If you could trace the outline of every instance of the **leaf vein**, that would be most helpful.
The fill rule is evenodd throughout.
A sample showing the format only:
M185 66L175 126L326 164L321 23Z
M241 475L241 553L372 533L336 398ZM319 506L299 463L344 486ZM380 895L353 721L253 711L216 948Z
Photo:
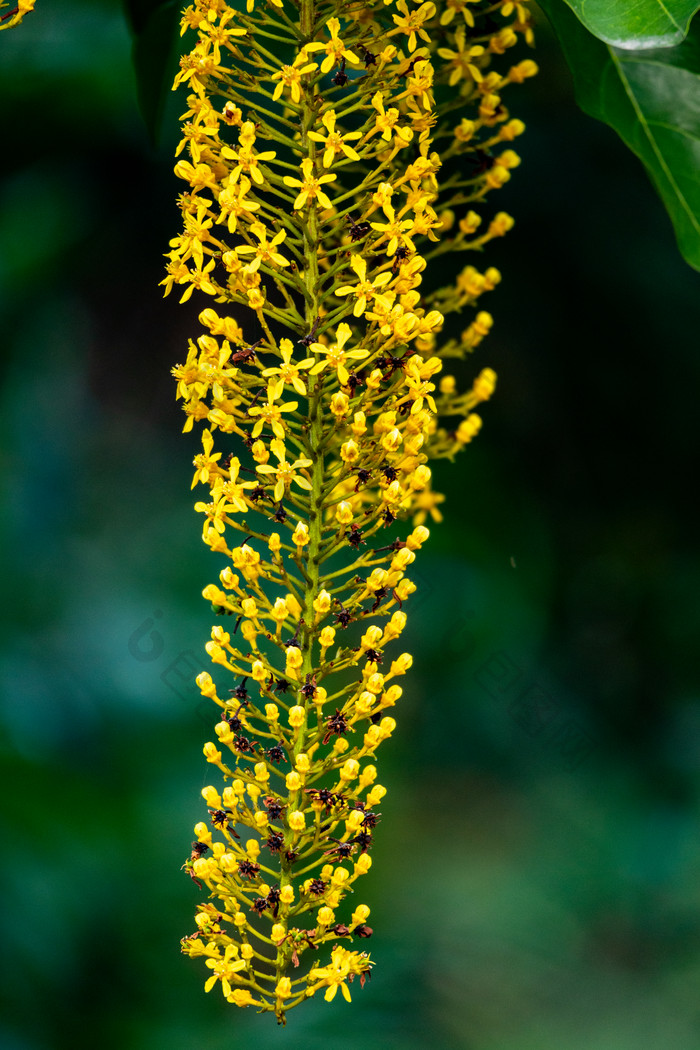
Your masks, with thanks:
M630 84L622 68L623 64L610 46L606 45L621 82L621 83L659 165L675 194L681 206L686 213L694 229L700 234L700 223L677 183L666 161L664 156L651 132L650 124L646 119L640 107Z

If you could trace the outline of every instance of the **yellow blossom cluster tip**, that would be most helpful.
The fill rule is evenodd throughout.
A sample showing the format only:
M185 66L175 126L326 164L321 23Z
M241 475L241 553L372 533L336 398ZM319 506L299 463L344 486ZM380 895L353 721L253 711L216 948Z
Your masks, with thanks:
M215 674L201 673L197 683L219 716L203 753L218 775L202 792L210 818L197 824L186 872L209 894L182 949L208 967L207 991L218 985L229 1003L273 1012L282 1023L288 1010L322 990L327 1001L370 976L368 906L356 900L358 882L371 868L371 850L385 788L377 782L376 751L395 729L394 709L413 658L393 649L406 624L405 603L415 589L410 570L444 498L431 490L430 458L455 456L482 427L476 409L494 393L496 374L486 367L465 388L443 369L445 360L466 358L488 334L493 323L480 298L500 282L499 270L466 265L451 284L436 288L429 263L443 254L482 249L513 226L506 212L481 213L487 195L505 185L520 162L511 144L525 128L505 107L504 92L537 72L533 60L508 61L507 51L532 35L527 5L506 0L385 0L372 7L333 0L247 0L245 13L220 0L195 0L182 14L182 32L191 43L174 82L188 91L175 172L182 181L182 231L170 242L164 292L199 301L201 331L189 344L187 359L173 370L188 430L204 424L192 485L207 490L194 509L201 515L203 540L219 558L219 576L202 592L219 619L206 646Z
M25 15L34 10L35 0L0 0L0 31L11 28L21 23Z

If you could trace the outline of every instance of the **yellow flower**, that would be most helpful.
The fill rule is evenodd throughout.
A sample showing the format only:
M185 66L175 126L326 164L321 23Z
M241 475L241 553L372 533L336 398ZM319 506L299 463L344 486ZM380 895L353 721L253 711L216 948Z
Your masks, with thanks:
M333 1001L339 987L344 997L349 1003L351 999L347 981L357 975L363 975L368 972L372 964L366 954L348 950L337 944L332 950L330 964L325 967L317 967L312 969L309 974L309 993L313 995L318 988L326 987L325 1001Z
M273 497L276 502L281 501L285 493L293 482L304 490L311 491L312 486L307 477L294 473L299 469L304 469L312 466L312 460L304 457L299 458L290 464L285 460L286 452L283 442L278 439L273 439L270 444L271 450L278 460L278 467L267 464L258 465L256 469L258 473L275 475L276 480Z
M386 250L387 256L394 256L400 244L411 252L415 251L415 246L410 235L414 228L414 220L397 220L394 208L389 202L383 208L385 215L389 220L388 224L374 222L370 224L372 228L381 235L376 245L382 244L384 240L388 240Z
M253 273L257 271L262 263L272 267L286 267L290 265L287 259L274 249L286 239L286 232L282 230L274 236L270 242L267 241L267 231L261 222L254 222L249 229L259 241L257 246L249 245L237 246L234 251L240 256L253 254L255 258L243 268L248 273Z
M467 25L473 27L475 23L473 14L466 5L480 2L477 0L446 0L445 4L445 8L440 17L440 24L444 26L450 24L453 20L456 13L461 13Z
M202 442L204 449L204 453L196 455L193 462L197 468L191 486L192 490L198 482L208 483L210 475L216 471L216 462L221 456L221 452L215 453L212 457L211 453L213 446L213 438L211 432L206 428L202 436Z
M238 482L238 475L241 468L241 464L237 457L232 457L230 463L228 480L221 482L221 490L229 502L229 509L233 509L241 513L245 513L248 508L245 499L245 490L255 488L255 482Z
M212 975L206 982L204 988L205 992L210 992L217 980L221 980L223 994L227 997L232 994L229 981L236 973L246 968L245 960L236 958L239 949L234 945L228 944L222 959L207 959L205 965L213 971Z
M278 101L286 87L290 93L293 103L299 104L301 96L301 77L317 69L317 63L308 61L308 56L304 50L296 57L292 65L283 65L280 70L272 75L270 79L279 81L273 92L273 99Z
M217 67L221 62L221 47L232 49L232 38L244 36L248 33L245 28L229 27L228 23L234 18L236 14L233 8L228 8L221 15L217 25L205 19L199 23L198 27L203 39L208 39L212 47L212 56Z
M262 1006L262 1002L258 999L254 998L248 989L234 989L227 997L227 1001L241 1007L252 1005L257 1006ZM252 6L251 0L249 0L250 5ZM274 4L276 0L271 0Z
M248 408L248 415L258 417L252 432L252 437L257 438L262 431L264 425L268 424L277 438L284 440L285 433L281 418L282 412L290 412L297 409L298 402L288 402L278 405L274 403L278 395L276 394L277 384L268 382L267 395L267 403L261 406L257 405Z
M453 50L449 48L439 48L438 53L441 57L449 61L452 67L448 85L453 86L463 78L471 78L477 82L482 81L483 75L480 68L473 60L484 55L485 51L484 47L480 45L467 46L465 25L457 28L455 35L455 43L457 50Z
M292 363L293 347L291 340L285 338L280 340L280 348L283 362L281 366L264 369L261 374L265 378L279 376L275 390L277 398L281 395L284 385L291 385L298 394L305 396L307 392L306 386L301 377L300 371L310 369L314 362L314 358L306 358L300 361Z
M326 24L332 40L326 44L319 42L313 42L305 45L305 51L310 52L321 50L325 51L326 56L321 65L321 72L324 74L328 72L335 66L340 66L343 61L352 65L359 65L359 60L354 52L350 51L339 37L340 21L335 17L331 17Z
M391 15L397 27L389 32L388 37L400 32L408 36L408 50L412 53L417 47L416 34L429 43L431 38L428 33L423 27L423 23L435 15L436 7L432 0L423 4L409 13L406 0L397 0L396 6L402 15Z
M324 208L331 208L332 204L325 192L321 189L322 185L336 180L337 176L333 174L322 175L317 178L314 173L314 162L308 157L303 159L301 164L303 176L303 181L286 175L283 179L284 184L290 187L299 187L300 191L294 203L294 209L299 210L307 205L309 201L317 200Z
M335 289L336 296L355 295L356 301L353 310L354 317L359 317L364 313L368 303L377 300L382 301L382 305L388 310L390 304L386 298L381 295L381 289L391 280L392 274L388 271L381 273L372 281L368 281L366 276L367 264L362 256L356 254L351 257L350 264L359 279L358 284L345 286Z
M445 501L445 496L429 489L424 489L418 494L415 502L415 506L417 511L414 517L414 525L419 525L423 524L429 515L435 521L439 523L444 519L442 513L438 508L439 504Z
M223 146L221 150L222 158L234 160L235 164L231 171L231 179L234 183L243 171L248 173L254 182L259 185L264 184L264 176L259 166L260 161L270 161L276 157L276 151L265 151L261 153L254 153L253 148L255 141L255 125L251 122L246 120L241 127L239 138L239 149L235 150L228 146Z
M335 368L340 382L344 387L348 382L349 374L345 364L350 360L362 360L370 354L366 349L344 350L345 345L352 335L350 327L344 322L338 326L336 334L336 342L329 347L319 343L312 344L311 348L315 353L324 355L325 359L317 362L310 370L310 375L316 375L328 368Z
M183 56L180 60L180 71L174 79L173 90L182 84L189 83L190 87L198 92L205 93L205 79L209 77L216 78L226 70L215 60L215 56L209 52L207 43L201 40L189 55Z
M360 161L360 156L353 148L347 145L347 141L361 138L361 132L347 132L342 136L335 131L336 113L331 109L322 116L322 123L327 131L326 137L318 132L308 131L308 137L313 141L324 144L323 161L323 167L329 167L332 163L336 154L342 152L349 160Z
M182 179L187 182L195 192L204 189L209 189L214 190L218 189L218 181L213 171L209 165L204 163L197 163L194 165L185 160L181 160L175 165L174 172L177 177Z
M372 105L377 111L377 115L372 133L381 132L382 138L386 141L390 141L393 132L397 145L404 146L408 144L413 137L413 130L409 127L398 127L399 111L395 106L385 110L382 93L377 91L372 98Z
M203 269L192 271L186 268L186 275L179 278L176 283L182 284L188 281L189 285L178 302L185 303L190 297L195 289L201 290L211 295L219 295L219 290L210 279L209 274L214 268L216 260L212 259Z
M218 203L221 210L217 220L221 222L226 218L229 231L234 234L237 229L238 220L242 218L247 221L251 220L255 212L261 208L260 203L247 199L246 195L251 188L251 182L244 174L238 182L234 181L221 190L218 197Z

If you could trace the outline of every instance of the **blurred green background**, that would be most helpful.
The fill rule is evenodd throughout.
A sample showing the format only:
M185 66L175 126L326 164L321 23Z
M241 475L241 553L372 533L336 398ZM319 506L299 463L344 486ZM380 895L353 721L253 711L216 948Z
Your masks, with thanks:
M182 98L173 103L169 132L160 150L151 148L136 106L128 36L117 0L43 0L21 28L0 37L0 280L3 594L0 651L2 703L2 992L0 1043L4 1050L213 1050L246 1045L334 1050L658 1050L696 1050L700 1043L700 844L698 834L700 739L697 487L700 379L698 277L678 258L668 221L641 169L610 131L578 113L558 48L544 27L539 31L541 76L507 99L529 131L517 144L525 162L493 204L516 215L516 228L488 254L505 279L486 304L497 321L475 364L496 367L501 381L481 436L457 464L438 467L438 486L448 493L446 517L421 558L406 647L416 655L394 739L382 749L381 779L389 788L364 897L372 907L374 977L351 1005L314 1001L291 1014L287 1030L202 992L204 968L178 954L199 894L180 868L203 808L199 792L212 779L200 750L212 732L191 684L212 621L199 592L217 571L202 543L189 489L195 440L183 436L169 368L183 357L199 308L161 299L162 255L178 226L171 156Z

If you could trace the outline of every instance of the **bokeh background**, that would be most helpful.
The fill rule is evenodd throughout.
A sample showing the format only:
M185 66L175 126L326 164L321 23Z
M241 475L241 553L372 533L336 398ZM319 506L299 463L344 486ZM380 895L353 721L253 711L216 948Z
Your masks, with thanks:
M698 277L678 257L669 224L643 172L610 130L579 113L556 42L540 27L539 77L508 99L529 130L517 144L525 162L494 203L517 216L516 228L488 254L505 278L487 305L497 322L476 363L497 368L501 382L480 437L457 464L436 470L448 509L422 558L406 647L416 655L394 739L382 749L382 780L389 788L364 897L372 906L374 977L352 1003L315 1001L291 1014L287 1030L202 992L203 968L178 954L199 893L180 869L202 810L200 788L212 778L200 751L212 730L191 687L211 622L200 592L216 571L200 538L189 489L195 439L183 436L169 368L183 357L197 312L161 298L162 255L178 226L172 161L177 101L160 148L152 148L137 108L128 34L117 0L43 0L21 28L0 37L0 288L3 594L0 639L2 804L0 1045L6 1050L215 1050L246 1045L316 1050L669 1050L696 1050L700 1044L699 621L700 549L697 524L700 374Z

